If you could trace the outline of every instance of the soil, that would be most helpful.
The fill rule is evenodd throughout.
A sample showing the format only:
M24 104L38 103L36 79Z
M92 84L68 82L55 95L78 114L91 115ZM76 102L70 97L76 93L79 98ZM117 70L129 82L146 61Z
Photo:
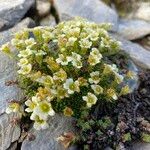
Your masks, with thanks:
M139 78L140 82L139 87L130 94L120 97L117 103L107 107L106 109L106 105L103 108L102 105L97 105L94 110L88 117L85 121L86 122L92 118L95 122L98 120L102 120L103 118L108 117L111 119L111 124L109 124L108 128L103 129L105 128L98 127L96 123L95 125L91 126L91 129L85 132L86 131L81 131L80 135L85 135L85 137L88 136L87 140L83 140L83 138L79 143L79 149L93 150L102 150L106 148L106 147L110 147L114 149L119 149L127 150L131 149L131 143L138 141L143 141L142 137L143 133L148 135L149 137L150 135L150 70L146 70L148 71L140 71L139 74ZM96 134L99 129L101 133L101 135L96 136ZM102 135L102 138L100 138L101 136Z
M128 132L129 133L131 134L132 141L137 141L142 140L142 136L141 138L142 133L146 133L150 135L150 70L148 71L142 72L142 70L139 74L140 82L139 88L132 93L122 97L121 96L118 102L117 109L116 107L115 111L118 115L118 122L117 126L119 127L119 130L117 134L119 133L121 135Z

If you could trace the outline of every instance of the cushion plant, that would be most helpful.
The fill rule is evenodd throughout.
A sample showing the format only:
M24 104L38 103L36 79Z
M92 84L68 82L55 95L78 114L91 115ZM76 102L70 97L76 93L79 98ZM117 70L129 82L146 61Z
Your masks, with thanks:
M59 23L56 27L37 27L30 29L25 29L15 34L12 40L1 47L2 51L6 53L17 61L18 69L18 85L22 88L26 95L26 99L22 102L12 102L5 111L8 113L14 112L24 115L29 115L31 120L34 122L34 128L38 129L44 129L48 127L47 119L52 116L56 113L62 112L64 115L79 118L82 111L89 110L98 102L103 101L112 102L117 100L119 96L129 93L130 89L128 85L124 84L129 77L133 77L131 70L126 74L115 64L110 61L110 58L114 57L120 52L120 43L110 37L107 31L110 27L110 24L97 24L80 18L76 18L73 20ZM17 49L17 53L12 51Z

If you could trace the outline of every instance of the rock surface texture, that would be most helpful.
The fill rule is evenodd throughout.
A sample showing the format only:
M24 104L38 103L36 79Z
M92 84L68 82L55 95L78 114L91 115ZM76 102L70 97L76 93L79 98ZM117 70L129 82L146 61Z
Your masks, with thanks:
M147 22L142 20L131 20L121 19L119 22L119 26L118 33L127 39L132 40L140 38L145 36L149 34L150 34L150 23Z
M16 115L12 114L9 115L5 114L5 110L7 105L8 105L8 100L19 100L21 99L23 95L20 89L16 86L5 86L5 82L9 80L14 80L16 77L16 66L15 62L6 56L0 51L0 150L4 150L8 148L12 142L16 141L19 138L20 134L20 127L11 123L13 119L13 118L17 117ZM11 39L12 35L12 34L16 32L22 28L31 27L29 26L33 25L33 21L31 19L27 18L18 24L13 28L7 31L1 32L0 35L1 40L0 41L0 46Z
M0 150L5 150L12 144L10 143L17 141L20 136L21 130L19 126L12 123L13 118L17 117L16 115L12 114L11 115L3 114L4 115L0 115Z
M17 148L17 142L14 142L14 144L13 142L7 150L16 150Z
M0 0L0 31L4 30L14 25L22 19L29 9L33 6L34 6L35 2L35 0Z
M99 0L64 0L55 0L54 3L54 4L56 7L61 21L63 21L72 17L78 16L86 18L90 21L93 21L97 23L101 23L108 22L113 24L113 26L112 30L115 31L117 30L118 20L118 16L116 12L112 9Z
M50 13L51 5L51 3L47 0L37 0L36 2L36 6L39 17L43 17Z
M126 53L130 55L131 59L139 66L143 68L150 69L150 52L146 50L141 46L138 44L136 44L123 38L122 37L117 35L118 34L111 34L112 37L117 39L117 40L121 42L121 49L125 51Z
M24 141L22 145L21 150L54 150L65 150L65 149L56 139L65 132L69 132L74 131L74 128L72 126L73 122L74 122L72 118L68 117L68 118L61 115L56 114L53 118L50 118L49 123L50 127L47 129L42 131L37 131L33 129L31 129L30 133L31 133L35 136L35 140L31 141L27 140ZM75 148L73 147L72 147L68 150L72 150Z
M131 18L135 18L142 19L148 21L150 21L150 2L149 1L145 2L147 1L143 2L145 1L141 2L137 2L136 4L137 6L136 7L138 8L134 9L134 11L128 16Z

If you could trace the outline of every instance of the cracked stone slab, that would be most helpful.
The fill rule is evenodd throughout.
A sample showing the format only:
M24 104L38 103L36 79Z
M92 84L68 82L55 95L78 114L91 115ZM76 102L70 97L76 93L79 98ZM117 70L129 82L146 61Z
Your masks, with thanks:
M35 5L35 0L0 0L0 31L7 29L11 27L17 23L22 19L29 9Z
M148 22L141 20L136 19L132 20L132 19L129 20L125 19L121 19L119 22L119 24L118 33L127 39L130 40L138 39L143 37L149 34L150 34L150 22Z
M11 124L12 119L15 117L18 117L14 114L10 114L10 115L5 114L5 110L8 104L8 101L6 100L10 100L14 99L19 100L23 97L23 94L21 90L16 86L5 86L5 81L10 80L16 79L16 62L11 59L0 51L0 150L6 150L10 146L12 142L14 142L19 139L20 133L20 127L15 125ZM9 31L0 32L0 46L5 43L11 40L13 33L14 33L20 30L20 29L33 26L33 20L29 18L26 18L15 26L15 27L8 30Z
M60 20L62 21L70 19L72 17L79 16L88 19L89 21L93 21L97 23L102 23L107 22L112 23L113 27L112 30L115 31L117 30L118 26L118 16L115 10L112 9L99 0L55 0L54 3L55 6L58 12Z
M150 69L150 51L148 51L138 44L132 42L127 40L120 36L116 34L111 34L111 36L121 42L121 49L125 51L126 53L130 55L131 58L135 63L136 64L141 67L146 69Z
M36 131L36 130L32 128L30 131L30 133L31 133L35 136L35 140L31 141L27 140L27 139L23 141L22 145L21 150L40 150L65 150L64 147L55 139L57 138L65 132L73 132L76 130L73 127L73 122L74 122L73 118L69 117L65 117L62 115L56 114L54 117L50 118L49 123L50 127L48 129L44 130ZM76 148L71 146L69 150L76 150Z
M11 115L3 114L0 117L0 150L5 150L12 144L10 143L17 141L20 136L21 130L19 126L12 123L11 122L14 117L18 117L14 114L9 114Z

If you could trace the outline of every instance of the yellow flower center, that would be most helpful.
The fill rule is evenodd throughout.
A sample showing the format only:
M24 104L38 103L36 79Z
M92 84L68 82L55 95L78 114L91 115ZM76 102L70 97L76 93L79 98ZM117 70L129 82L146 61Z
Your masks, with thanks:
M99 80L99 76L96 75L92 77L94 81L95 79L95 81Z
M94 101L94 100L90 95L88 98L88 103L93 103Z
M75 89L75 84L73 83L72 82L69 86L70 89L73 90Z
M43 102L40 106L41 110L44 112L49 112L50 108L48 104L44 103Z

